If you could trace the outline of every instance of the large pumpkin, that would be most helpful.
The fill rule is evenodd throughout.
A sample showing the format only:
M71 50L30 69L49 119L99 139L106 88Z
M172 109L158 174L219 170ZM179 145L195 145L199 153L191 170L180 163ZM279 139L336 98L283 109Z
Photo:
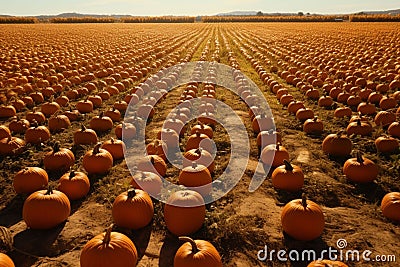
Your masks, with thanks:
M25 141L17 137L7 137L9 138L4 138L0 140L0 155L18 155L22 153L26 144Z
M210 173L207 167L203 165L198 164L194 161L191 166L186 167L182 169L179 175L179 184L183 185L190 188L192 190L199 192L203 196L207 195L211 192L212 188L212 178Z
M202 226L205 220L205 216L206 212L205 205L203 198L200 194L195 191L187 190L182 190L174 193L169 197L165 205L164 210L164 219L167 227L170 232L178 236L186 235L190 235L199 230Z
M59 179L58 190L66 194L70 200L76 200L86 196L90 189L90 182L86 174L82 172L72 171L68 173L66 173Z
M15 267L14 263L11 258L6 255L7 254L0 253L0 267Z
M174 267L223 267L220 255L216 249L210 242L202 240L194 240L188 237L179 237L179 240L185 242L178 250L175 255L174 260Z
M112 208L112 216L116 225L126 228L131 229L139 229L144 227L150 223L152 219L154 214L154 210L152 201L149 195L145 191L138 189L131 189L126 192L122 193L115 198Z
M37 167L26 167L20 171L14 176L13 185L14 189L17 194L30 194L38 190L45 188L48 184L48 175L46 171L41 168Z
M324 152L332 156L345 157L350 155L352 150L352 142L347 136L342 134L343 133L340 133L336 134L330 134L323 139L322 148L323 152Z
M284 165L280 166L274 170L271 176L272 183L275 188L288 191L298 191L302 189L304 182L304 175L300 167L290 164L288 160L284 160Z
M109 227L106 232L98 235L88 241L81 251L80 260L80 266L83 267L125 267L130 266L135 267L138 260L138 254L134 244L126 235L116 232L112 232L112 227Z
M74 144L77 145L86 145L95 144L98 142L98 138L96 132L92 129L90 129L86 128L82 123L81 128L74 133Z
M69 200L67 196L63 193L59 191L50 189L37 191L31 194L25 201L23 207L22 216L25 222L29 228L36 229L49 229L54 227L58 225L66 220L70 214L71 209Z
M386 194L382 200L381 204L381 208L383 215L384 216L389 219L395 221L400 222L400 193L398 192L393 192Z
M305 241L309 241L318 238L322 233L324 229L325 222L323 213L321 209L315 202L309 200L308 201L304 195L302 199L297 199L293 200L285 205L282 211L281 216L281 220L283 231L293 238L297 240Z
M45 169L49 170L50 171L64 171L68 170L71 166L73 166L75 161L75 157L72 151L68 149L64 148L60 148L60 143L56 141L51 152L46 153L44 157L43 162Z
M113 164L113 157L107 150L99 148L101 147L101 143L98 143L94 148L94 149L87 152L86 153L83 157L82 164L84 168L88 173L89 174L104 174L110 170L112 168Z
M26 130L25 135L25 140L27 143L38 144L45 142L50 139L51 134L50 133L49 129L45 126L39 126L36 124L35 126L35 123L32 123L32 127Z
M124 142L120 140L115 140L114 138L110 138L112 139L106 141L102 144L102 148L106 150L113 156L113 160L117 160L124 159L124 156L125 146Z

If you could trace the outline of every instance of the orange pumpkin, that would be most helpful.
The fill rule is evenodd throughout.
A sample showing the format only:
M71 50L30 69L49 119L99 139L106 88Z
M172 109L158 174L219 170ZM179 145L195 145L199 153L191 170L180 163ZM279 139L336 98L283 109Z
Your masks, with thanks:
M4 138L0 140L0 155L18 155L22 153L26 144L25 141L17 137L7 137L9 138Z
M60 148L60 143L56 141L51 152L46 153L43 159L43 163L46 169L50 171L65 171L69 169L70 167L74 165L75 161L75 157L72 151L68 149L64 148Z
M81 128L74 133L74 144L77 145L86 145L95 144L98 142L98 138L96 133L94 130L86 128L82 123Z
M113 127L113 121L108 117L103 115L103 113L102 111L99 115L92 118L89 123L90 124L90 128L96 131L97 132L105 132L111 130Z
M144 172L139 172L133 176L130 184L136 189L140 189L148 193L152 196L155 197L159 195L161 191L162 187L162 181L160 177L156 174L151 172L146 172L142 171Z
M148 155L155 155L159 156L165 161L167 160L167 156L168 150L167 144L163 141L157 139L152 142L148 144L147 143L146 150Z
M164 160L160 157L156 155L149 155L142 158L138 163L138 167L137 165L138 170L142 171L151 172L157 174L161 177L162 177L166 176L167 166Z
M112 227L109 227L106 232L98 235L93 238L86 243L81 252L80 259L80 267L107 267L111 266L116 267L136 266L138 259L138 254L134 244L126 235L116 232L112 232Z
M349 156L352 150L352 142L347 136L342 134L343 133L339 133L335 134L330 134L324 138L322 145L322 150L326 153L332 156L344 157Z
M316 260L307 265L307 267L347 267L349 266L344 263L339 261L325 260Z
M345 174L346 178L353 182L364 183L373 182L371 181L375 180L378 174L378 169L376 165L370 160L362 156L362 155L359 151L356 158L352 158L347 160L344 164L343 169L343 173Z
M200 147L206 150L211 153L213 152L214 148L212 140L206 135L199 132L197 132L194 134L189 136L188 140L187 138L187 143L185 149L186 152L192 149L196 149Z
M84 168L88 173L89 174L104 174L108 172L112 167L113 165L113 157L107 150L99 148L101 147L101 143L98 143L94 148L94 149L87 152L86 153L83 157L82 164Z
M280 166L284 164L284 160L289 160L289 154L285 147L284 147L279 143L277 144L272 144L265 147L264 148L261 153L260 158L264 165L273 166L271 167L276 167Z
M189 187L189 189L199 192L203 196L207 195L211 192L212 188L212 178L210 173L206 166L197 164L196 162L193 162L191 166L186 167L182 169L179 175L179 184Z
M116 140L113 138L111 138L111 139L104 142L103 141L102 148L106 150L113 156L113 160L117 160L124 159L124 152L126 148L124 142L120 140Z
M23 218L28 227L32 229L49 229L54 227L60 224L66 220L70 214L71 209L70 207L70 203L67 196L63 193L59 191L50 189L37 191L31 194L25 201L23 206L22 215Z
M26 167L20 171L14 176L13 183L13 188L17 194L30 194L38 190L45 188L48 184L48 176L47 172L43 169L38 167Z
M280 166L274 170L271 176L272 183L275 188L288 191L298 191L302 189L304 182L304 175L300 167L290 164L288 160L284 160L284 165Z
M54 133L62 131L65 129L67 129L71 124L70 120L69 119L66 115L59 115L50 117L48 123L48 127L51 132Z
M210 242L202 240L194 240L188 237L179 237L179 240L185 242L177 251L174 258L174 267L201 267L205 266L210 267L222 267L222 261L220 255L216 249Z
M304 195L302 199L296 199L291 201L285 205L282 211L281 216L281 221L284 232L293 238L297 240L305 241L309 241L318 238L322 233L324 229L325 223L324 217L323 213L321 209L315 202L309 200L308 201Z
M57 189L62 192L65 193L70 200L76 200L82 198L87 195L90 189L90 182L86 174L82 172L72 171L68 173L66 173L62 176L61 177L58 182L58 187Z
M191 129L190 134L192 135L196 133L197 131L208 136L209 138L213 138L213 129L211 127L200 122L198 124L194 125Z
M7 138L11 137L11 132L9 128L8 127L4 125L0 125L0 139Z
M213 172L215 168L214 158L208 151L201 148L196 148L198 149L193 149L188 151L184 154L183 163L183 167L187 167L192 165L193 162L203 165L207 167L210 173L214 173Z
M15 267L14 263L11 258L6 255L7 254L1 253L0 254L0 266L3 267Z
M49 140L51 135L49 129L45 126L37 126L34 122L30 128L26 130L25 135L25 139L26 143L39 144L48 140Z
M398 140L392 137L388 136L379 136L375 141L375 145L378 152L385 153L392 153L398 150L399 148L399 144Z
M201 228L205 220L206 209L204 201L201 195L195 191L187 190L181 190L173 193L168 199L164 207L164 219L167 227L170 232L177 236L188 235L192 234L197 231Z
M393 192L386 194L382 200L381 205L381 209L384 217L394 221L400 222L400 193L398 192Z
M145 191L138 189L131 189L126 192L122 193L115 198L112 208L112 216L114 221L118 226L130 229L136 230L144 227L150 223L152 219L154 214L154 210L152 201L149 195Z

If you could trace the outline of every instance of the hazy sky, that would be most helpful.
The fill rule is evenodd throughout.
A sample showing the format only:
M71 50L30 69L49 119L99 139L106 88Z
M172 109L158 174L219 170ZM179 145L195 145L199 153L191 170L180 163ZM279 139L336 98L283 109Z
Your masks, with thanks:
M73 12L91 14L120 14L143 15L211 15L224 12L237 11L289 12L304 12L328 14L341 13L352 13L362 11L395 9L400 8L400 0L386 0L382 1L372 0L333 0L329 1L323 0L196 0L192 1L188 0L98 0L11 0L0 0L0 14L17 15L28 15L57 14L67 12Z

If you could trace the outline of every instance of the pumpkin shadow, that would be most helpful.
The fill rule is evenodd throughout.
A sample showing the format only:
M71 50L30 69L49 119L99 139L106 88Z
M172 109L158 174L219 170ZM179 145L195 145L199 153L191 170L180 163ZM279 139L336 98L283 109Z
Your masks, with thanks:
M62 247L56 241L59 235L65 226L66 222L63 223L51 229L41 230L27 229L22 231L18 233L14 236L14 247L16 248L16 252L22 254L30 254L37 257L51 256L56 256L61 253L60 248Z
M0 213L0 225L4 226L9 227L17 223L22 220L22 210L25 198L26 197L24 197L20 195L16 195L15 197L10 200L6 207L1 210Z
M363 184L359 183L354 183L355 188L354 193L355 194L360 195L360 194L364 196L365 197L365 201L371 204L380 203L382 199L385 195L387 192L381 185L374 182L370 182L372 183L367 183Z
M277 193L276 192L276 196L277 202L283 206L285 204L295 199L301 199L303 191L302 190L295 192L289 192L284 190L276 189L275 189Z
M309 241L299 241L294 239L289 236L284 232L283 233L284 238L283 242L286 247L287 252L295 251L298 253L292 253L296 260L290 260L290 266L297 267L303 267L307 266L310 262L319 258L323 255L327 254L324 250L328 251L329 247L327 243L320 237L316 239ZM311 253L309 254L310 251L312 251L316 254ZM287 253L284 257L288 257Z
M138 260L142 259L149 244L150 239L153 227L152 228L153 223L151 222L150 224L143 228L137 230L133 230L119 227L115 225L115 230L128 236L132 241L134 243L138 253Z
M169 233L168 233L164 240L163 246L162 247L160 251L159 266L160 267L170 267L174 265L174 259L176 252L182 244L182 242L175 236Z

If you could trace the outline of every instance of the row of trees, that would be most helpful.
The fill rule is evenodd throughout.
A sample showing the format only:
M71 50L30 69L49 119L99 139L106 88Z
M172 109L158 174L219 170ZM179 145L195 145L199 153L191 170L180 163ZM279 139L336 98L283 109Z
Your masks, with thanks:
M331 22L338 21L349 20L349 16L332 16L334 15L328 16L329 15L324 16L320 15L310 16L299 15L293 16L262 16L256 15L258 16L212 16L202 17L202 21L208 23L231 22Z
M0 24L30 24L37 23L40 21L36 18L32 17L10 17L6 16L8 17L0 17Z

